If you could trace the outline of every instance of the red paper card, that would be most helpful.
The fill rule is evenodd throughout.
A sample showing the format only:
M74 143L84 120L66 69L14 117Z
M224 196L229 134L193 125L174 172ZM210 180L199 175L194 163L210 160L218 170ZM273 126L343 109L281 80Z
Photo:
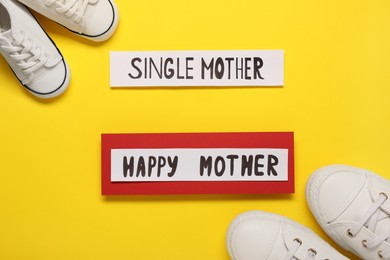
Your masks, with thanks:
M294 193L294 137L292 132L250 132L248 133L185 133L163 134L102 134L102 195L153 195L176 194L261 194Z

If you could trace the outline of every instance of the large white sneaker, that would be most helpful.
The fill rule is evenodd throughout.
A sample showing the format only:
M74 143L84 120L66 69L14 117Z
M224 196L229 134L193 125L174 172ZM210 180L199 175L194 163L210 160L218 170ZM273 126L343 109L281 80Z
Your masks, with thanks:
M67 88L70 80L70 75L68 66L60 52L35 19L27 8L23 5L13 0L0 0L0 52L7 61L16 76L24 87L30 92L36 96L42 98L49 98L57 96L64 92Z
M348 259L338 252L309 229L285 217L278 215L261 211L250 211L240 215L233 220L229 227L226 240L228 252L232 260L268 260L319 259L344 260Z
M93 41L104 41L111 37L117 27L119 19L119 15L116 4L112 0L18 0L43 15L67 28L77 34Z
M390 181L383 178L369 171L349 166L339 165L332 165L320 169L313 173L307 184L306 195L309 206L315 218L327 234L337 243L345 249L355 254L361 258L369 260L382 259L390 259Z

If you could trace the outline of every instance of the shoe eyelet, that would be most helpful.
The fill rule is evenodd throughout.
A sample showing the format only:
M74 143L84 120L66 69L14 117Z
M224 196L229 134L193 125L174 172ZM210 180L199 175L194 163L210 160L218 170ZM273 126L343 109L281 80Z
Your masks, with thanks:
M313 255L317 255L317 251L315 249L311 248L307 250L313 254Z
M381 253L382 253L382 251L378 251L378 254L377 252L379 259L384 259Z
M18 38L24 39L25 35L25 32L24 31L20 31L17 35Z
M386 201L388 199L388 195L384 192L382 192L378 195L381 196L381 195L385 197Z
M296 238L292 241L295 241L299 243L301 246L302 244L302 240L298 238Z
M351 230L349 228L346 232L349 237L353 238L357 235L352 234Z
M367 240L362 240L361 243L363 247L367 248Z

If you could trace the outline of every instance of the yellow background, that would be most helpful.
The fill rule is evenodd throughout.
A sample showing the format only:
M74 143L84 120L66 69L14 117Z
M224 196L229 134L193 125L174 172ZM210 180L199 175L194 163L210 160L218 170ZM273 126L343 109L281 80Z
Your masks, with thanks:
M4 59L0 59L0 149L0 259L178 259L227 260L225 236L228 225L235 216L248 210L259 209L285 215L307 226L344 253L353 258L330 241L313 218L306 204L304 190L308 176L319 167L330 164L341 163L369 169L390 179L390 65L390 4L389 0L371 1L354 0L332 1L275 0L271 1L247 0L163 0L134 1L116 0L121 18L117 33L106 43L95 44L74 36L64 28L40 16L39 20L58 46L70 65L72 76L70 88L62 96L51 101L42 101L32 97L19 84ZM231 132L237 131L295 131L295 153L296 193L291 195L145 196L101 197L100 133ZM109 89L109 50L243 50L247 49L285 49L285 86L281 88L250 87L246 88L163 88Z

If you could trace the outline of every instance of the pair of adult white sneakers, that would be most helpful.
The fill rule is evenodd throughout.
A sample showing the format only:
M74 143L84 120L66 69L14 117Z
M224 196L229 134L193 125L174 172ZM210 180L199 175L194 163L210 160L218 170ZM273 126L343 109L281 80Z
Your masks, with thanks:
M28 7L45 16L70 30L78 35L94 41L104 41L111 37L116 29L119 17L117 8L115 4L112 0L0 0L0 52L4 57L20 82L29 92L38 97L43 98L51 98L59 95L65 91L69 84L70 80L70 73L68 65L61 53L53 42L43 29L27 7Z
M332 165L320 169L313 173L306 186L306 197L309 207L317 221L324 230L339 246L361 258L369 260L382 259L390 260L390 181L379 176L369 171L349 166L339 165ZM337 260L348 259L337 251L309 229L285 217L260 211L251 211L239 215L231 224L227 233L227 248L232 259L239 260L257 260L268 259L272 260L287 259L330 259Z

